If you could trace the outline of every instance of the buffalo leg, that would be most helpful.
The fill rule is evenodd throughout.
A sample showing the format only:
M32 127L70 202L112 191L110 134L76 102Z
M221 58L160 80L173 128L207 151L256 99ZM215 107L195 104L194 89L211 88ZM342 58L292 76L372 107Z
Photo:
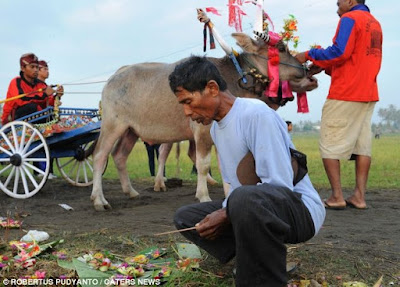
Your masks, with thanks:
M120 179L121 185L124 193L128 195L132 199L140 194L132 187L126 167L127 159L135 144L138 138L138 137L131 129L127 129L114 148L112 152L113 159L117 168Z
M197 165L196 164L196 148L195 141L193 140L189 140L189 144L188 153L189 158L192 160L193 164ZM209 171L207 173L207 182L212 185L214 185L218 183L211 175Z
M211 155L212 141L205 136L207 134L208 136L209 131L205 127L201 125L196 127L193 129L196 147L196 165L198 173L197 176L197 183L196 198L201 202L211 201L208 190L207 183L207 176L210 166L211 159Z
M173 143L164 143L160 145L159 152L158 167L157 174L155 180L154 191L158 192L161 190L166 192L166 188L164 180L164 174L163 174L165 166L166 161L171 150L173 145Z
M113 125L109 126L103 121L99 138L93 153L93 186L91 196L91 200L93 201L95 209L98 211L102 211L106 209L111 209L111 205L107 201L104 196L102 185L102 174L104 170L109 155L115 143L121 136L126 129L126 127L117 128Z

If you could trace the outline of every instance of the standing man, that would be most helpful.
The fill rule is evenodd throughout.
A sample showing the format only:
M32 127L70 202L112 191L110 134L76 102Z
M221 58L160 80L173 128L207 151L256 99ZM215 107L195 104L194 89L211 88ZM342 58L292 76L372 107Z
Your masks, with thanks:
M302 63L309 59L317 66L325 70L327 74L331 76L331 84L328 96L323 108L321 122L320 151L323 162L332 190L332 194L325 202L325 208L342 209L349 206L361 209L367 208L365 197L366 188L371 161L371 119L375 104L379 100L377 82L377 76L380 70L382 57L382 32L380 24L371 14L364 0L337 0L338 12L340 19L336 33L333 39L333 45L325 49L319 48L300 53L295 57ZM340 174L340 159L355 159L356 175L356 184L353 195L345 199L342 192Z
M291 132L293 128L292 122L290 121L286 121L287 126L289 134L290 132L291 134Z
M146 147L147 155L148 155L149 169L151 176L155 176L155 158L156 158L158 162L159 154L159 149L161 145L159 144L154 144L143 141ZM165 168L164 170L164 177L165 175Z
M28 53L21 56L20 61L20 76L15 78L10 82L7 94L7 99L13 98L20 95L24 94L24 96L20 98L11 100L6 102L3 107L2 122L3 125L13 120L41 110L47 103L50 105L54 105L54 95L56 91L37 79L39 70L38 63L38 58L32 53Z
M294 183L294 172L292 168L290 148L294 148L287 131L287 126L277 113L260 100L237 98L232 95L214 64L202 57L192 57L179 65L169 77L170 86L184 110L185 115L204 126L212 123L211 134L219 155L223 180L230 185L230 191L225 200L199 203L181 207L175 214L174 222L178 229L196 226L196 230L181 233L186 237L224 263L236 256L236 286L260 286L281 287L287 285L286 262L286 243L296 243L303 242L313 237L319 230L325 218L325 209L307 174L298 181ZM241 163L249 156L253 156L254 170L261 184L244 185L247 177L242 177Z

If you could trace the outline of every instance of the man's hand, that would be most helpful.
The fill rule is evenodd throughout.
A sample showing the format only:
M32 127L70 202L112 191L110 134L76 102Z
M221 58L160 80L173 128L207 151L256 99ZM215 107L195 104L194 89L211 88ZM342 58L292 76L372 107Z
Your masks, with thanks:
M295 57L301 64L305 63L307 61L306 57L305 52L300 52L302 53L298 53Z
M56 90L54 90L51 86L47 86L44 92L49 96L54 94L55 92L56 94Z
M308 70L307 74L308 76L312 76L319 73L323 71L324 69L320 67L313 64L312 64L308 66Z
M63 96L64 92L64 90L63 86L58 86L56 91L56 95L60 97Z
M209 240L213 240L220 236L223 232L229 225L230 223L226 213L226 209L224 208L216 211L206 216L202 221L197 224L196 225L196 229L201 237L202 237Z

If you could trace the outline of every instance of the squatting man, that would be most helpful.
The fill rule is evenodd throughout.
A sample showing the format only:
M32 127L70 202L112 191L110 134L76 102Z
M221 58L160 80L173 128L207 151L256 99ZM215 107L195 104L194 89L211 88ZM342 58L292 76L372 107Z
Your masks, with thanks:
M304 173L299 177L299 169L292 168L291 153L296 152L287 130L287 125L274 110L258 99L237 98L227 89L227 85L215 65L203 57L194 56L177 66L169 78L170 87L183 107L185 115L195 121L204 125L212 124L211 135L217 148L220 161L223 180L232 187L225 200L199 203L184 206L177 210L174 221L178 229L196 226L196 230L181 233L187 238L224 263L236 256L236 286L287 286L286 264L286 243L297 243L306 241L317 234L325 218L325 209L317 192L312 185L308 174ZM253 170L259 179L259 184L244 185L246 178L241 170L249 161L256 165Z

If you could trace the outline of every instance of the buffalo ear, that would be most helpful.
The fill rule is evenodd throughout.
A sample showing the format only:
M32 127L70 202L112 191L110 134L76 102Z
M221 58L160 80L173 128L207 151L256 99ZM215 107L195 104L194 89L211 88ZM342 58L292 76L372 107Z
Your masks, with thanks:
M252 38L247 35L243 33L232 33L232 37L236 39L237 42L236 42L238 46L240 46L245 52L250 53L257 53L259 48L258 43L252 39Z

